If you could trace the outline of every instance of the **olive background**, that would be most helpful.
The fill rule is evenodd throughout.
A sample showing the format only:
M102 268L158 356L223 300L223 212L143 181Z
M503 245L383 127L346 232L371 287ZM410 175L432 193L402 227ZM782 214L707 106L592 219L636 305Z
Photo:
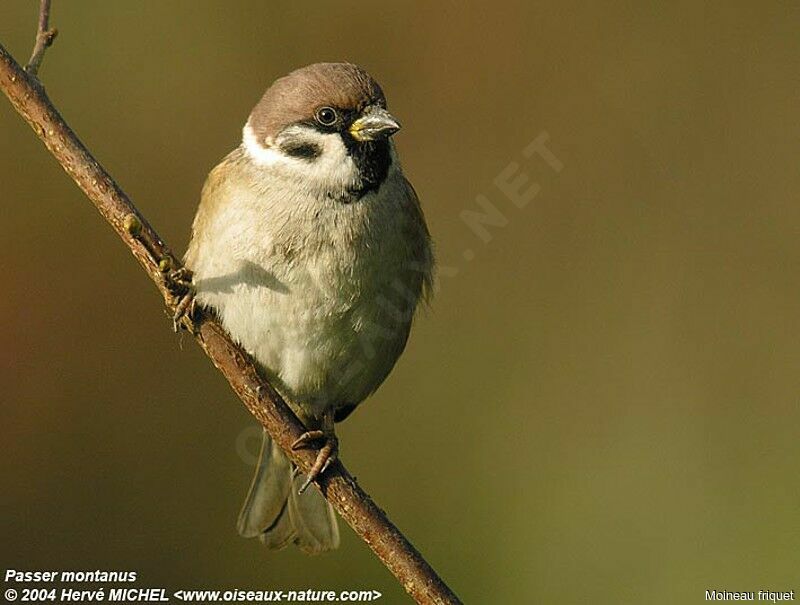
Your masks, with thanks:
M386 383L339 430L344 461L360 482L467 603L691 603L704 601L704 590L800 590L800 443L799 439L800 151L800 6L786 2L637 3L265 2L54 0L53 23L61 32L40 73L64 117L171 246L182 253L205 174L236 144L248 112L272 80L311 61L350 59L378 78L404 128L396 137L403 163L424 204L441 267L437 295L416 323L408 348ZM142 588L378 589L385 603L409 602L401 587L346 526L340 551L311 559L292 548L275 554L237 536L234 521L250 479L257 439L253 421L191 339L174 335L157 293L115 235L4 99L0 100L0 279L1 569L136 569ZM6 0L0 4L0 41L20 60L28 59L34 35L37 1ZM511 163L540 193L521 210L494 183ZM478 195L490 200L504 219L474 231L462 213L479 210ZM560 172L521 151L540 134L564 167Z

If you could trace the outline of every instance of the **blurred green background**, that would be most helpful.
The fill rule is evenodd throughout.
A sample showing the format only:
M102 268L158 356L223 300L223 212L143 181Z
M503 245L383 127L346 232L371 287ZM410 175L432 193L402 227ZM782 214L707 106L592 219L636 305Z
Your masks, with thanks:
M346 59L363 65L380 81L405 129L396 137L407 172L423 201L443 269L433 307L419 318L406 353L384 386L339 429L348 468L468 603L686 603L703 601L705 590L797 590L800 565L800 323L797 319L800 290L800 120L800 7L795 3L509 3L211 2L54 1L53 23L62 32L41 69L49 94L74 129L176 251L184 251L201 186L208 170L236 144L250 108L273 79L309 62ZM0 340L2 569L138 569L142 586L233 588L365 588L383 591L386 604L408 602L401 588L347 527L340 552L312 559L291 548L275 555L237 536L234 525L257 445L250 417L190 338L174 336L155 290L110 229L3 98L0 102L0 222L2 237ZM0 40L20 60L28 59L35 27L36 1L4 0L0 5ZM542 189L532 204L517 210L492 182L511 161ZM482 193L508 218L485 243L461 220ZM564 168L558 173L520 151L543 130Z

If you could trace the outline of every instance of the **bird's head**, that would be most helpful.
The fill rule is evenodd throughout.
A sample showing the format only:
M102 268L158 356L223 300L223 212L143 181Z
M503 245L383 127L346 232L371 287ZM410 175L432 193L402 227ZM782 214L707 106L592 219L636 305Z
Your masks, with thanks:
M274 82L252 111L244 129L243 143L247 154L257 163L296 175L324 188L354 192L359 196L369 191L378 189L386 178L393 160L393 153L389 137L400 129L400 123L386 110L386 99L378 83L362 69L349 63L318 63L297 70Z

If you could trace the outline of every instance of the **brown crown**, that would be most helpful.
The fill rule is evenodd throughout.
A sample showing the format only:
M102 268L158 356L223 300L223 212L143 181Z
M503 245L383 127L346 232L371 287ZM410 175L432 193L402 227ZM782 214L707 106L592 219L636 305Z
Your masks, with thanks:
M289 124L312 119L317 109L326 106L347 110L360 110L367 105L374 104L385 107L385 97L379 85L367 72L355 65L348 63L317 63L296 70L274 82L268 89L250 114L249 123L257 137L261 141L276 134Z

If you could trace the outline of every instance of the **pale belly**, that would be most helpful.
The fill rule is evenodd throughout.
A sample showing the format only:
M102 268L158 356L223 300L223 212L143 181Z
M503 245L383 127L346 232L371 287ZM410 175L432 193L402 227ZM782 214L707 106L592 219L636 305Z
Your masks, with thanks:
M392 287L393 281L386 275L374 280L367 291L339 278L306 268L291 268L291 280L246 260L234 270L218 271L215 275L195 276L199 302L216 310L226 328L260 363L295 410L304 417L319 418L325 409L348 407L359 403L377 388L390 372L405 345L413 312L413 305Z

